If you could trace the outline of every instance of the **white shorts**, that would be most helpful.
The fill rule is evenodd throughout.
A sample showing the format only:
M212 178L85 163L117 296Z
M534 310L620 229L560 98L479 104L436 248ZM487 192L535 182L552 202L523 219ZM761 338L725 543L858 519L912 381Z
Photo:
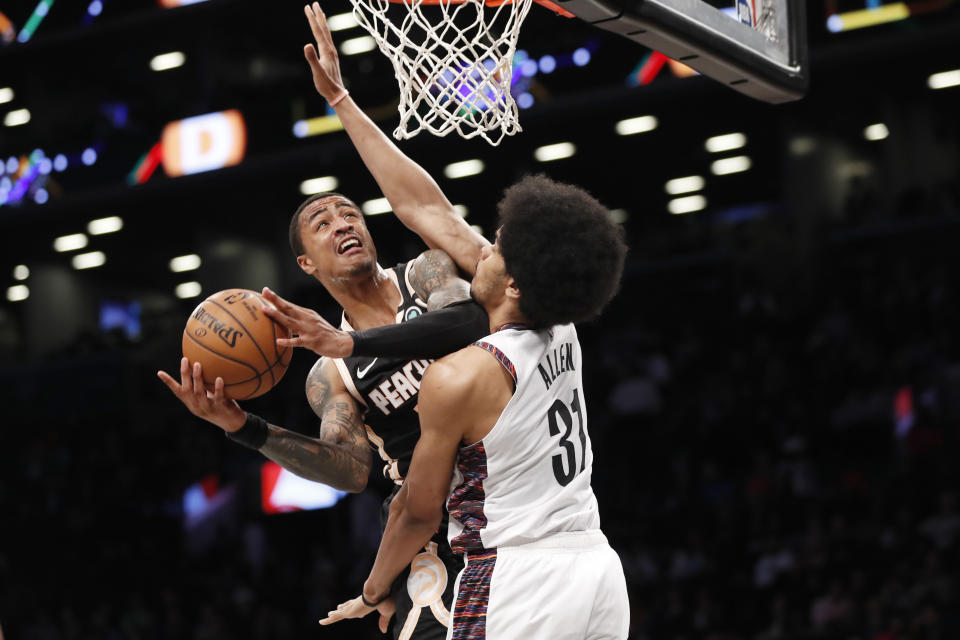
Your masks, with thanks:
M454 595L453 622L447 634L447 640L621 640L628 638L629 606L624 575L619 557L609 545L603 533L598 531L559 533L542 540L514 547L501 547L486 554L469 556L457 580Z

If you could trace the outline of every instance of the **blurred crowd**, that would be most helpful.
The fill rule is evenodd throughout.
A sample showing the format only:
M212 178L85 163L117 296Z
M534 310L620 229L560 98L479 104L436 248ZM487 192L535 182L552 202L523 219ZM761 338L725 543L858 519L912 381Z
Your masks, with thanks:
M825 229L797 250L789 223L758 221L711 230L708 250L698 247L683 259L645 260L642 242L635 245L622 293L601 321L581 326L589 426L595 454L594 477L604 529L623 561L632 605L632 639L943 640L960 637L960 471L960 358L955 337L960 311L955 280L960 221L948 215L920 225ZM322 511L267 515L259 509L258 455L227 441L217 429L189 416L155 377L155 369L177 367L179 319L134 343L88 345L57 360L2 370L0 383L11 394L12 412L0 434L0 625L7 637L22 639L210 640L225 638L379 637L374 620L349 621L321 631L315 621L341 600L355 596L377 550L379 502L389 487L372 477L370 490ZM307 433L316 428L300 386L312 359L301 352L281 386L247 407L279 424ZM212 473L229 499L215 515L187 526L182 513L183 490Z

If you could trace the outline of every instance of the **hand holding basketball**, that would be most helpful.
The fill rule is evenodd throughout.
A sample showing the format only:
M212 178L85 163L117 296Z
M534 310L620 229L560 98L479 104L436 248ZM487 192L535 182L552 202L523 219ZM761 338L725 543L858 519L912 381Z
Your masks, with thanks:
M195 415L216 425L227 432L234 432L242 428L246 420L246 412L233 400L226 397L224 393L224 380L220 377L216 378L213 392L207 391L203 378L201 363L194 363L192 369L188 358L182 357L180 365L180 384L164 371L158 371L158 376L186 407Z
M268 288L263 288L262 295L273 307L265 307L264 312L275 322L284 327L291 337L276 339L278 347L300 347L307 348L322 356L341 358L351 355L354 345L352 337L346 332L334 327L315 311L291 303L282 298Z
M316 43L316 47L312 44L305 45L304 50L305 57L310 65L316 89L328 102L332 102L343 94L345 90L341 77L338 54L323 12L318 2L303 7Z

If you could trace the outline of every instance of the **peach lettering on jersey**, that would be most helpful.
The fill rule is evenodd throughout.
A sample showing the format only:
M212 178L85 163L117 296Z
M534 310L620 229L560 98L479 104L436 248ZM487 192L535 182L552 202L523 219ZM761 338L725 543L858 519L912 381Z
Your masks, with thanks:
M368 397L372 403L380 409L384 415L390 415L391 411L397 409L411 398L417 395L422 377L427 367L434 360L413 360L383 380L379 385L369 392Z

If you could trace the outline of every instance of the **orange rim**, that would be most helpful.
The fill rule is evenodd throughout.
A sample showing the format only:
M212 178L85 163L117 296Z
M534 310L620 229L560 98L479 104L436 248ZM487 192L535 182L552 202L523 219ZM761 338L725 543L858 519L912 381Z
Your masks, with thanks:
M555 13L560 16L568 18L573 18L577 16L549 0L534 0L534 2ZM420 0L420 4L430 5L451 4L463 4L469 0ZM485 5L493 8L512 3L514 0L483 0ZM392 3L397 4L409 4L409 0L388 0Z

